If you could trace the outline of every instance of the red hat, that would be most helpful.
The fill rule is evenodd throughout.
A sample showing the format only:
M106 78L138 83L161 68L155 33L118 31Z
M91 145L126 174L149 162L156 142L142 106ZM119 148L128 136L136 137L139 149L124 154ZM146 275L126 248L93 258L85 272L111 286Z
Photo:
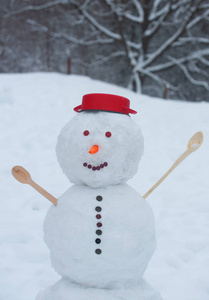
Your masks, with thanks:
M129 115L129 113L135 114L138 113L134 110L130 109L130 101L126 98L121 96L109 94L104 94L94 93L92 94L88 94L84 95L82 100L82 104L74 108L75 111L78 112L90 110L97 110L113 112L126 114Z

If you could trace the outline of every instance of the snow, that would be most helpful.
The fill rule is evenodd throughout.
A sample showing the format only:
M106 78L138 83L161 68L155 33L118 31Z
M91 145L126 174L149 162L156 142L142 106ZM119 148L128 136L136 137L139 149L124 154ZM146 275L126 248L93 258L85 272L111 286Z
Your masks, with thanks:
M0 179L1 184L0 235L0 299L15 300L34 299L39 291L61 279L52 268L50 263L49 252L43 240L43 222L50 203L29 186L18 183L11 175L11 168L15 165L23 165L31 174L31 178L57 198L70 187L69 181L63 174L56 160L55 149L57 137L61 129L75 114L73 108L81 103L81 99L84 94L95 92L118 94L131 99L131 108L138 111L137 115L132 117L141 127L144 138L145 148L144 155L140 163L138 172L128 183L142 195L162 176L186 148L190 138L196 131L203 131L205 138L203 144L198 151L191 154L147 199L154 212L156 229L157 247L145 273L145 278L154 288L160 292L164 300L209 300L209 206L208 195L209 191L208 178L209 157L208 153L209 141L209 104L205 102L198 103L163 100L135 94L128 90L84 77L53 74L35 73L37 74L0 74L0 114L1 166Z

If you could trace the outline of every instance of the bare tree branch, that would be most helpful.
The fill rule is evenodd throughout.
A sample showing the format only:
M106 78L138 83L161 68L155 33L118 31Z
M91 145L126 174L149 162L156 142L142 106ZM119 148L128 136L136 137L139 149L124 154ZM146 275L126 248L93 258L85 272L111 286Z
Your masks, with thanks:
M63 39L69 42L71 42L77 45L87 46L101 44L111 44L115 41L112 39L101 39L103 38L91 39L88 40L75 38L74 37L64 33L57 33L53 32L55 33L51 33L54 38Z
M184 37L186 38L181 38L176 42L174 42L172 46L174 47L187 45L191 43L194 44L207 44L205 45L209 44L209 40L208 38L198 37Z
M113 32L99 23L96 19L85 10L84 7L80 7L80 6L77 2L73 1L72 0L72 4L76 6L77 8L86 18L94 27L102 33L110 38L112 38L119 41L121 40L121 38L119 34Z
M8 18L8 17L24 13L28 11L39 11L41 10L50 8L61 4L65 5L69 4L69 1L67 0L54 0L41 5L35 6L30 5L19 9L15 11L10 12L4 15L4 18Z
M125 57L126 55L124 51L117 51L119 52L112 53L112 54L105 57L101 57L100 59L94 59L96 60L92 63L88 63L84 62L80 59L76 59L75 61L80 63L82 65L86 67L90 67L94 66L94 67L98 66L97 67L102 65L108 62L114 58L121 57Z
M168 81L163 79L159 76L153 73L154 72L149 72L149 70L147 69L141 69L140 72L146 75L156 82L157 83L164 87L167 86L168 86L172 89L175 90L179 89L177 87L173 85Z
M180 64L182 64L189 61L196 60L200 60L205 62L209 62L203 57L207 56L205 57L209 56L209 49L205 49L203 50L199 50L195 51L188 55L182 58L176 59L172 58L172 60L169 56L170 62L164 63L160 63L162 64L152 66L147 68L148 71L151 72L158 72L163 71L172 67L177 64L176 63L177 62ZM175 59L175 62L174 61ZM206 63L205 64L206 66Z
M176 65L177 66L182 70L185 76L191 83L195 85L204 87L205 89L209 91L209 83L205 81L201 80L197 80L193 77L192 76L189 72L187 68L183 64L172 58L173 61Z
M209 16L209 7L204 13L196 17L192 20L191 21L188 25L187 27L189 30L194 26L196 25L202 20Z
M182 23L180 27L166 42L153 53L146 59L142 65L143 68L147 67L152 63L168 49L170 48L173 43L179 39L186 29L186 25L188 24L198 7L202 1L200 0L199 0L196 6L191 8L190 13L189 11L188 15ZM136 68L138 67L137 65Z
M167 9L165 11L163 15L162 13L158 21L155 21L152 27L146 30L145 35L145 36L150 37L159 29L165 19L168 15L170 11L169 7L170 9L169 5L167 5Z
M154 21L159 19L166 14L167 14L170 9L170 3L167 3L162 9L158 10L158 6L160 3L160 1L155 1L153 7L153 8L149 17L149 21Z

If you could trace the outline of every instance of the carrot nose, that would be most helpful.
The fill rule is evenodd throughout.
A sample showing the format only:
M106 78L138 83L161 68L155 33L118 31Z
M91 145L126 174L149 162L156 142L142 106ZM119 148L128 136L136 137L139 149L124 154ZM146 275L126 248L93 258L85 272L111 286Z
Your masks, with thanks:
M99 151L99 147L96 145L94 145L94 147L93 145L89 151L90 154L94 154L98 152Z

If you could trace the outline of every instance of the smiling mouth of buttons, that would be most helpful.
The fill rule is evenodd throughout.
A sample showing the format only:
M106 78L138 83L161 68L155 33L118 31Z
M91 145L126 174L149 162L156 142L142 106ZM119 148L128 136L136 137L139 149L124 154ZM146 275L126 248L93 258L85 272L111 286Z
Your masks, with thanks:
M97 166L94 166L85 162L84 164L83 162L83 166L93 171L98 171L103 169L103 168L108 166L108 164L109 163L105 162L104 163Z

